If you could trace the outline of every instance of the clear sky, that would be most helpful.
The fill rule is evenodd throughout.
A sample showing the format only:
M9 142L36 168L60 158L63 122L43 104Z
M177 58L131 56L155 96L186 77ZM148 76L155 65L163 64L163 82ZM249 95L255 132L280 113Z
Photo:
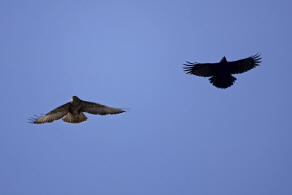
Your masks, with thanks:
M97 195L260 195L292 195L292 160L291 89L291 54L292 48L291 1L221 0L177 0L119 1L85 0L25 0L0 0L0 22L1 26L0 49L1 128L0 133L0 195ZM224 90L216 88L209 83L208 79L187 75L183 72L182 65L185 61L218 62L224 55L229 60L235 60L253 55L258 52L264 57L260 66L242 75L236 75L237 80L232 87ZM93 101L115 107L127 108L128 112L112 116L97 116L87 114L89 120L80 124L70 124L59 121L50 124L34 125L27 123L27 119L36 114L46 113L56 107L69 101L74 94L85 100Z

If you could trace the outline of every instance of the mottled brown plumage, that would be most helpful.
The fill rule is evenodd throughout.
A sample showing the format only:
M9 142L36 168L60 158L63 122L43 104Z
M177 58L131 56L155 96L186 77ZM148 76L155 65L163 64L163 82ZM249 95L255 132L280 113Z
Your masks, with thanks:
M224 56L219 63L197 63L187 62L184 67L183 66L184 70L187 74L192 74L197 76L206 77L211 77L209 80L213 85L219 88L225 88L229 87L234 84L233 83L237 79L231 75L234 74L238 74L243 73L254 68L254 67L258 66L261 61L261 58L259 54L255 55L244 59L233 61L228 62Z
M46 114L42 116L33 118L29 121L32 123L36 124L49 123L62 118L63 122L74 123L79 123L87 120L87 117L82 113L85 112L97 115L117 114L125 112L124 110L118 108L114 108L106 106L101 104L90 102L84 101L78 98L77 96L73 96L71 100L67 103L61 106L60 106Z

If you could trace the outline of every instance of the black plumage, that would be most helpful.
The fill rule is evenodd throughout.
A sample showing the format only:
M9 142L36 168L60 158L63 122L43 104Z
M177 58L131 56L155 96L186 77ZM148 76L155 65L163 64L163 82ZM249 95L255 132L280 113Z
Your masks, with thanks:
M240 74L252 69L257 66L261 63L261 58L259 54L243 59L235 61L233 61L227 62L225 55L220 62L216 63L197 63L187 62L187 64L184 64L184 71L188 74L192 74L197 76L206 77L212 77L210 78L209 79L210 83L219 88L226 88L232 86L236 78L231 75L234 74Z

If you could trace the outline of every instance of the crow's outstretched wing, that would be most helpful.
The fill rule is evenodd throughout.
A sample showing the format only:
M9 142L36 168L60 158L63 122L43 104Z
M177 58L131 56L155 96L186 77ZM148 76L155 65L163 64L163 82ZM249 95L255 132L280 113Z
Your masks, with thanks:
M184 70L187 74L192 74L197 76L206 77L210 77L214 75L214 68L219 64L217 63L196 63L188 62L188 60L186 65L185 63L183 68Z
M67 103L55 109L44 115L39 117L35 117L30 119L30 122L36 124L49 123L55 121L53 120L58 120L67 114L69 110L70 103Z
M231 74L238 74L246 72L246 71L250 70L259 65L260 62L261 64L261 58L259 54L256 54L256 55L248 57L248 58L243 59L235 61L228 62L228 69L229 69Z
M124 110L118 108L114 108L110 107L100 104L86 101L82 101L81 104L81 112L86 112L91 114L102 115L113 114L117 114L125 112Z

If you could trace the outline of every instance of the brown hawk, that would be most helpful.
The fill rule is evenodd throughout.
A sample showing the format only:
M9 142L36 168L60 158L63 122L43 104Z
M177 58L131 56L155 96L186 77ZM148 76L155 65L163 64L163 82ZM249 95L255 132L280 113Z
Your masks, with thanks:
M257 66L261 63L261 58L259 54L243 59L235 61L233 61L227 62L225 55L220 62L216 63L197 63L187 62L187 64L184 64L184 71L188 74L192 74L197 76L206 77L212 77L210 78L209 79L210 83L219 88L225 88L229 87L234 84L233 83L237 79L231 75L234 74L240 74L252 69Z
M110 107L100 104L81 100L77 96L73 96L71 100L67 103L61 106L60 106L46 114L42 116L33 118L30 119L30 122L36 124L49 123L62 118L63 121L69 123L79 123L87 120L87 117L82 113L85 112L97 115L117 114L125 112L124 110L118 108L114 108Z

